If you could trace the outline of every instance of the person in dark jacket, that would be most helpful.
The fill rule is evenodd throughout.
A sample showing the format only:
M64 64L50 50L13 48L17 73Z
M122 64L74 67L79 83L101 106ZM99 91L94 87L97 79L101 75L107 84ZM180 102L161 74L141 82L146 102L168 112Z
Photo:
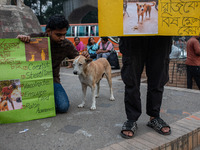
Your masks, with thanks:
M141 105L140 91L141 75L145 66L146 66L147 82L147 95L146 112L148 116L149 114L150 120L146 125L154 129L159 133L166 135L170 134L171 132L170 126L166 123L160 118L160 110L164 88L164 86L167 82L169 78L168 74L169 62L169 55L171 51L172 41L172 37L160 36L156 36L148 37L142 36L140 37L121 37L120 40L119 47L123 57L122 58L123 66L121 72L122 79L125 84L125 95L124 100L125 104L125 108L127 119L122 126L121 135L124 138L132 138L137 128L137 124L136 122L140 116L142 112Z
M46 31L43 33L35 33L28 35L30 36L22 35L18 35L17 38L24 42L30 42L31 38L36 37L50 37L51 50L52 62L53 75L54 83L54 93L56 110L57 112L62 113L67 112L67 111L69 107L69 102L68 97L65 91L60 82L60 74L59 76L61 62L67 57L70 59L72 59L79 55L79 54L74 45L69 40L65 38L67 31L69 27L69 23L68 22L63 15L57 14L51 17L50 17L48 22L46 26ZM86 53L82 53L83 56L89 57L88 53L84 52Z

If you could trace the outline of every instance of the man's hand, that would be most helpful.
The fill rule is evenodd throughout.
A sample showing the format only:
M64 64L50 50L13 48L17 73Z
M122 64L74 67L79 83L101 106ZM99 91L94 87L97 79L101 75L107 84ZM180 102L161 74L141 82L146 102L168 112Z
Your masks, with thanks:
M106 52L105 51L100 49L95 52L98 54Z
M84 51L80 54L86 57L87 58L91 57L90 56L88 52L86 51Z
M22 35L18 35L17 38L21 40L23 42L30 42L30 38L31 40L30 36Z

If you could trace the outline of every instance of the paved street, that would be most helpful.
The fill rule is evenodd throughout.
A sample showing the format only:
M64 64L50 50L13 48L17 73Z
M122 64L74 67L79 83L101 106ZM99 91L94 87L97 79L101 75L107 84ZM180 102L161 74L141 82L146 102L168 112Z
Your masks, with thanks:
M78 79L78 76L73 75L72 70L61 67L61 80L70 100L71 106L67 114L59 114L55 117L19 123L0 125L0 150L79 150L114 149L118 150L125 149L127 150L123 144L115 146L118 143L126 142L127 140L123 139L119 134L123 123L126 119L123 100L124 94L124 85L120 77L121 76L113 77L113 86L115 101L109 101L109 89L105 78L101 80L100 96L97 100L97 108L94 112L90 110L91 102L91 91L88 87L86 104L84 108L77 108L77 105L81 103L82 96L81 89L81 85ZM166 88L164 94L161 112L161 116L167 123L172 124L184 118L191 116L191 115L199 112L200 103L199 98L200 92L196 90L191 90L167 87ZM145 112L146 84L141 84L141 93L143 113L138 121L138 130L136 137L144 136L143 140L147 134L157 135L153 138L157 139L159 135L151 129L146 126L148 119L149 119ZM200 124L200 116L196 115L197 116L193 126L188 130L184 129L185 134L191 132L192 128ZM165 143L170 142L170 138L175 138L179 132L172 129L172 136L169 136ZM134 148L133 144L131 149L145 149L140 146Z

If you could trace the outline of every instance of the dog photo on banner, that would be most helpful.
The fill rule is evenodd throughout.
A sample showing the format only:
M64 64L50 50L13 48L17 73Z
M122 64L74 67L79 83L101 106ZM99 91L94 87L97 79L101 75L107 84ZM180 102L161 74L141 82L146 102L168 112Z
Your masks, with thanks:
M123 29L124 35L133 34L157 34L158 32L158 0L157 1L149 0L124 0L123 3Z
M7 80L3 81L0 81L0 112L3 111L7 111L19 109L22 109L22 104L21 87L20 80Z

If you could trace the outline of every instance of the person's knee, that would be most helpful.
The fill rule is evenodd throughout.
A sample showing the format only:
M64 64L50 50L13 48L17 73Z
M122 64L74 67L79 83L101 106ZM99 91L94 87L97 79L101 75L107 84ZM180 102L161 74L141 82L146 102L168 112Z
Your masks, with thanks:
M107 58L108 56L108 54L104 53L106 54L102 54L103 59L104 58Z
M63 103L63 104L56 107L56 112L61 113L66 113L68 110L70 106L70 104L68 103Z

